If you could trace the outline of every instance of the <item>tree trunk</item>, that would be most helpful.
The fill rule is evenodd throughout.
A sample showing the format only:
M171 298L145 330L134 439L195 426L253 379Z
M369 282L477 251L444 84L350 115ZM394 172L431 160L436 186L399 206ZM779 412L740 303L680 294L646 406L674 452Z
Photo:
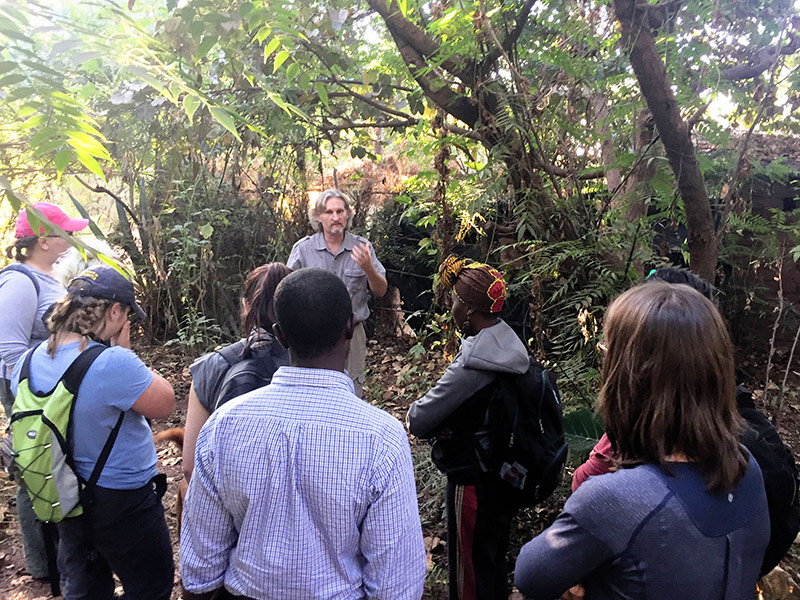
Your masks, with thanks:
M718 254L718 247L708 195L687 124L680 116L678 104L670 86L665 66L657 51L654 38L649 27L646 11L636 9L635 0L614 0L615 11L622 28L622 43L629 53L632 66L665 148L668 159L676 179L686 212L691 269L713 284Z

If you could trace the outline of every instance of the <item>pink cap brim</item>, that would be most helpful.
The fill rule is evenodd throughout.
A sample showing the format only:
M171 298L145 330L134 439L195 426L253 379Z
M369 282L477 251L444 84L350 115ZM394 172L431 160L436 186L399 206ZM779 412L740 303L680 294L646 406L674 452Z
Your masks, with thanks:
M69 232L75 232L80 231L87 227L89 222L88 219L78 218L69 218L67 222L60 225L63 230Z

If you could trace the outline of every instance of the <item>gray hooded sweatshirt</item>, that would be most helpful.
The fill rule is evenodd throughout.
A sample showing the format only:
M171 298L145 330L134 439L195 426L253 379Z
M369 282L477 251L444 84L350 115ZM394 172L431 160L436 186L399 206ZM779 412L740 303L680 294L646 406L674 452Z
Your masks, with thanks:
M421 398L411 405L408 415L408 424L410 432L419 437L426 438L451 415L461 407L464 402L495 379L497 373L522 374L526 372L530 365L527 349L512 329L502 319L496 324L482 330L475 335L463 339L462 348L434 387Z

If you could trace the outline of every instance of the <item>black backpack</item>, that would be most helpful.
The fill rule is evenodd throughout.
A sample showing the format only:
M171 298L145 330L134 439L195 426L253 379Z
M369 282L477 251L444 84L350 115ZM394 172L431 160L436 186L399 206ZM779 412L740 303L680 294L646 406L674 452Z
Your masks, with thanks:
M490 473L496 474L502 484L516 496L519 506L533 506L549 497L559 485L567 457L568 446L565 438L562 417L562 407L559 399L554 375L542 367L534 358L530 356L530 365L526 373L519 375L502 374L498 376L499 390L492 399L487 410L485 424L486 437L478 436L478 454L483 467Z
M766 550L760 575L762 576L774 568L786 554L800 530L800 510L798 510L798 473L792 452L784 444L769 419L754 406L750 392L740 385L737 389L737 403L740 414L747 424L740 440L753 456L762 471L770 516L770 540Z
M214 406L215 410L231 399L269 384L274 373L281 366L289 365L286 353L280 345L274 342L254 348L245 348L245 342L241 341L225 347L217 351L226 361L230 366L219 385Z

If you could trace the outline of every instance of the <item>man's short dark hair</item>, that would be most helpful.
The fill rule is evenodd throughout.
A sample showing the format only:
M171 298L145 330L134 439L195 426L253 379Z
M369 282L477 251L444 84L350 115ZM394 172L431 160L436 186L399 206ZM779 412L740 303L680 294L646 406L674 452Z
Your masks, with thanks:
M281 281L276 290L274 298L274 310L277 322L289 347L295 356L307 359L317 357L332 349L341 338L348 321L352 314L352 305L350 296L344 283L333 273L320 268L303 268L289 275Z
M647 281L662 281L672 284L684 284L691 287L716 304L716 288L712 285L692 272L680 267L666 267L653 270L647 277Z

